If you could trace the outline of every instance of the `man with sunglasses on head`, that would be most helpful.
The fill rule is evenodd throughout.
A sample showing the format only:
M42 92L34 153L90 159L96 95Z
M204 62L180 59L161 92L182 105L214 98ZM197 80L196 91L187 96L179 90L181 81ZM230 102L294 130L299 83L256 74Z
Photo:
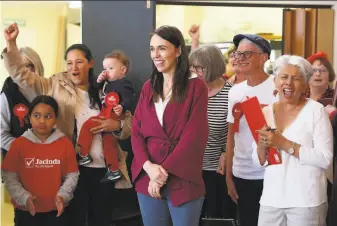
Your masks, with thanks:
M259 203L263 188L264 168L257 166L253 163L252 154L253 149L252 146L254 140L245 118L240 107L240 103L249 98L256 96L261 105L267 105L273 103L275 98L273 93L275 89L273 76L268 75L264 70L264 64L270 58L271 47L268 41L256 35L246 34L239 34L233 37L233 41L237 49L233 54L234 60L234 72L243 74L246 78L246 80L236 85L229 91L228 112L227 120L229 124L227 140L226 180L229 194L238 207L240 226L257 226L258 222L259 208Z

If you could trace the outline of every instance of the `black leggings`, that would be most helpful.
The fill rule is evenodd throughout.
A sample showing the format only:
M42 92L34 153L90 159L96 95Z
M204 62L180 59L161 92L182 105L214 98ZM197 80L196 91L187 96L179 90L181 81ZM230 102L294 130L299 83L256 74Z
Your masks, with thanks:
M263 186L263 180L248 180L240 178L233 177L237 193L239 197L238 200L238 211L239 215L238 217L240 222L240 226L258 226L258 220L260 204L259 203L262 194Z
M100 183L100 181L103 177L107 171L106 168L95 168L80 166L79 168L80 174L78 184L74 193L74 197L70 204L68 208L69 218L69 226L84 226L87 218L88 222L88 226L110 226L112 219L112 214L114 203L114 196L115 192L114 183Z
M33 216L27 211L20 210L15 208L14 213L14 220L15 226L65 226L67 223L67 214L65 209L64 213L60 216L56 218L57 212L58 211L54 211L43 213L37 213Z
M225 176L220 174L216 173L216 171L209 171L203 170L203 177L205 184L206 192L205 199L202 212L202 217L219 218L228 218L235 219L237 210L236 204L233 202L228 194Z

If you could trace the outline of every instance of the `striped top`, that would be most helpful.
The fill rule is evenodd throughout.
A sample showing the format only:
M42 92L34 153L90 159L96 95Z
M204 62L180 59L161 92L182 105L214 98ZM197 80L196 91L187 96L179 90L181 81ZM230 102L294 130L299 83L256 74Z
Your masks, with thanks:
M227 136L228 126L227 118L228 104L228 95L229 91L232 86L229 82L226 82L224 86L220 91L220 92L213 96L208 98L208 113L209 135L203 160L203 170L215 171L218 167L218 164L221 153L225 151L226 147Z

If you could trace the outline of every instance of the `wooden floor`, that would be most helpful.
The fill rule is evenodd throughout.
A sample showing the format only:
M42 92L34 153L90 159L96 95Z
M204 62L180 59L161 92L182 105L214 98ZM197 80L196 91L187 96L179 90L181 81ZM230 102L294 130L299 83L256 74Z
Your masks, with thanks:
M3 184L1 184L1 216L1 222L0 226L14 226L14 212L12 204L10 203L10 199L8 194L5 190ZM142 226L141 218L140 216L138 217L133 217L130 219L123 219L123 218L117 222L110 224L113 226ZM127 205L122 207L129 207L131 203L132 205L130 206L134 206L134 198L132 198L134 195L125 190L120 190L122 191L118 192L117 197L122 197L121 199L125 201L120 203ZM122 210L122 212L116 210L112 216L116 217L118 217L113 215L124 215ZM129 213L133 213L135 208L133 207L131 212ZM132 200L127 200L127 199L131 199ZM128 203L128 205L125 204Z
M5 185L1 184L1 226L13 226L14 224L14 212L12 204L11 205L10 200L7 192L5 192L4 186Z
M14 211L12 205L13 204L7 203L2 203L1 210L1 226L13 226L14 224Z

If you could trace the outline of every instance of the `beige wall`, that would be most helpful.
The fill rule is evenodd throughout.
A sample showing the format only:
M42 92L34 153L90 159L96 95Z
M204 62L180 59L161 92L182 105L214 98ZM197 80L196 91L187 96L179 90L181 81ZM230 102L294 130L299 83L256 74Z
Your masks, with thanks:
M300 5L331 5L333 10L337 11L337 2L335 1L286 1L282 1L275 0L271 1L249 1L249 4L279 4ZM337 17L335 12L334 23L334 51L333 55L334 55L333 59L334 59L333 65L336 71L337 69L337 47L336 49L337 43ZM234 3L240 3L247 4L247 1L233 1L213 0L182 0L180 1L188 2L192 1L197 2L209 2L207 3L214 2L218 3L220 2L233 4ZM259 15L258 15L256 16L261 16Z
M193 24L199 24L201 28L200 33L200 41L209 43L212 42L230 42L235 34L240 33L258 33L263 32L274 33L274 35L282 35L282 8L256 8L234 7L221 7L199 6L183 6L161 5L157 5L157 27L164 25L170 25L177 26L183 33L185 39L189 41L190 39L188 32L189 27Z
M45 75L48 76L52 75L59 68L58 63L61 59L56 59L60 56L59 49L61 18L67 15L67 2L45 2L41 1L35 2L16 2L2 1L0 4L2 5L1 14L1 30L4 30L4 21L12 19L17 20L25 20L25 26L19 27L20 31L18 42L18 47L28 46L36 50L40 56L44 65L45 71ZM2 84L7 75L6 71L2 70L0 77L0 84ZM4 41L0 44L4 46ZM3 35L0 36L3 40Z
M66 48L67 48L72 45L78 43L82 43L82 31L80 26L68 23L67 26L67 35Z
M6 76L5 77L6 72L4 68L4 65L2 60L0 63L0 85L2 86L4 80ZM2 24L0 27L1 31L0 36L0 48L2 48L4 45L4 39L2 33L3 29L4 31ZM0 20L3 21L1 20L3 13L2 14L3 9L2 11L2 5L0 1ZM1 52L1 49L0 50Z

